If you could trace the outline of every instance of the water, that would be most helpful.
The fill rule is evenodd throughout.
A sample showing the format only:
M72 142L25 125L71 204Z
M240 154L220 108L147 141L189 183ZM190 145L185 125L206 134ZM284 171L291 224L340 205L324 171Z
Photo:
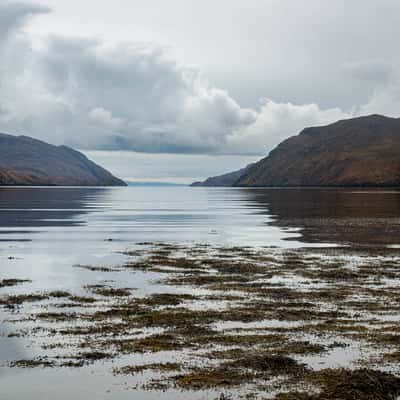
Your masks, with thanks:
M80 248L104 248L104 240L110 240L126 245L139 241L165 241L176 242L185 241L264 246L293 246L300 244L320 243L366 245L396 245L400 243L400 192L384 190L304 189L262 189L196 188L183 187L171 188L0 188L0 255L19 253L19 248L23 253L45 245L46 252L65 248L66 243L78 252Z
M12 288L0 288L0 295L12 292L18 293L66 289L77 292L87 283L93 283L93 272L71 267L78 264L117 265L125 260L120 252L130 248L139 242L206 243L221 245L273 246L286 248L309 246L400 247L400 192L395 190L292 189L191 188L187 187L157 188L131 187L127 188L0 188L0 279L10 278L31 279L32 283ZM155 398L145 392L135 393L122 386L123 378L106 379L107 373L100 367L77 370L23 370L6 368L6 360L22 358L37 350L30 349L30 341L6 338L9 328L6 322L8 315L0 310L1 328L0 351L0 400L57 398L68 399L73 396L78 400L87 398L110 399ZM120 274L111 277L118 283L138 288L138 293L146 292L148 277L143 274ZM94 276L99 283L110 276L99 272ZM168 398L185 398L186 395L171 391ZM212 392L206 396L203 392L199 398L215 398ZM26 385L19 385L22 379Z
M219 189L180 188L10 188L0 189L0 261L2 278L30 277L37 285L35 289L51 289L81 285L84 273L71 269L71 265L82 264L106 265L121 262L118 252L128 249L138 242L183 242L223 244L295 246L299 243L285 240L300 237L296 227L292 230L272 225L272 216L267 213L264 205L259 203L248 191Z
M5 189L0 191L0 240L11 242L26 241L52 243L50 247L58 243L68 241L69 245L83 244L91 246L99 242L104 246L104 240L110 239L114 241L127 243L141 241L201 241L224 243L271 244L281 245L283 237L280 229L268 224L271 218L261 204L247 192L236 190L209 190L185 188L106 188L24 189Z

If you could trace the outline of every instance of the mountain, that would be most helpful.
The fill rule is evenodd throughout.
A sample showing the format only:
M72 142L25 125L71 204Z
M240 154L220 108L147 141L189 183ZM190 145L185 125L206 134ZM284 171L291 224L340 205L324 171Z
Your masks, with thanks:
M246 167L236 171L229 173L213 177L211 177L202 182L195 182L190 185L196 187L201 186L211 187L214 186L233 186L234 183L239 180L240 177L250 168L252 164L251 164Z
M153 181L128 181L126 182L128 186L137 187L187 187L188 185L189 184L184 184L171 182Z
M14 136L6 134L0 134L0 185L35 185L80 186L125 186L124 182L90 160L84 154L65 146L54 146L44 142L25 136Z
M379 115L371 115L365 117L343 120L326 126L309 128L304 129L299 135L291 137L280 144L265 158L255 164L244 173L233 185L238 186L387 186L400 186L400 119L386 117Z

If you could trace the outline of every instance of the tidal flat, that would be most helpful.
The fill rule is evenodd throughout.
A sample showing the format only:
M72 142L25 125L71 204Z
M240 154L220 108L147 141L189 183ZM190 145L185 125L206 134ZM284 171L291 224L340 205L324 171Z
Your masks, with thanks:
M154 393L180 393L180 398L309 400L336 399L350 400L363 399L396 399L400 394L400 284L400 255L397 249L365 247L335 247L287 249L271 247L232 246L143 242L135 245L120 254L122 262L114 265L70 265L86 272L87 282L77 290L29 291L35 279L12 278L1 281L0 304L3 313L2 336L30 348L29 357L7 359L6 367L12 369L68 370L99 369L111 383L114 379L129 392ZM139 274L146 283L146 291L137 290L130 278Z

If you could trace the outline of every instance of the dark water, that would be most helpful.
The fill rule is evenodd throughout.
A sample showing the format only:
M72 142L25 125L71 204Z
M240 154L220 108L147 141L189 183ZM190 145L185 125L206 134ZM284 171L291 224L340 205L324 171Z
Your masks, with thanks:
M66 289L77 293L85 284L93 283L93 276L99 282L111 276L71 267L77 264L111 265L120 263L123 256L118 252L132 247L135 243L153 241L287 247L347 245L357 247L400 246L400 192L393 190L287 189L151 188L0 188L0 279L10 278L31 279L32 283L11 289L17 293ZM0 400L31 399L120 399L159 398L152 393L127 391L122 382L100 367L77 370L24 370L7 368L7 360L30 357L35 353L29 341L7 338L8 326L6 321L9 316L0 311ZM127 285L138 288L138 294L146 292L147 280L146 276L121 273L112 277L119 286ZM186 398L184 394L173 391L162 398ZM209 396L192 398L216 398L212 392ZM3 287L0 294L9 293Z
M246 195L261 206L272 220L271 225L282 228L298 229L300 236L295 239L303 243L333 243L339 245L362 246L391 246L400 244L400 192L395 190L313 189L262 189L258 190L247 190Z

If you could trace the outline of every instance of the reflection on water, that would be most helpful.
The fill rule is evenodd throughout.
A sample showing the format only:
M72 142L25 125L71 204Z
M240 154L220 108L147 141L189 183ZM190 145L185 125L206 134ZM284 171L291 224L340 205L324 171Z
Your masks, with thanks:
M49 252L59 244L67 242L71 245L86 246L103 245L105 240L111 239L115 242L132 243L139 241L194 241L218 243L235 243L265 245L284 245L283 238L296 236L270 224L268 215L260 218L260 213L264 212L264 205L250 198L246 191L225 189L206 190L185 188L74 188L4 189L0 190L0 241L30 241L34 239L33 248L40 243L46 243Z
M301 236L296 239L304 243L331 243L351 245L396 245L400 243L400 191L391 190L318 189L317 189L264 189L260 190L248 190L247 194L251 200L263 205L268 215L272 217L271 224L284 228L298 228Z
M91 209L91 205L100 200L104 189L98 188L47 188L0 188L0 228L7 228L22 227L27 228L31 227L62 226L79 224L77 217Z
M250 189L208 188L1 188L0 193L0 242L37 241L52 243L59 241L90 243L111 239L122 242L149 241L198 241L202 242L285 246L299 244L333 243L338 244L369 245L400 244L400 192L383 190L315 189Z

